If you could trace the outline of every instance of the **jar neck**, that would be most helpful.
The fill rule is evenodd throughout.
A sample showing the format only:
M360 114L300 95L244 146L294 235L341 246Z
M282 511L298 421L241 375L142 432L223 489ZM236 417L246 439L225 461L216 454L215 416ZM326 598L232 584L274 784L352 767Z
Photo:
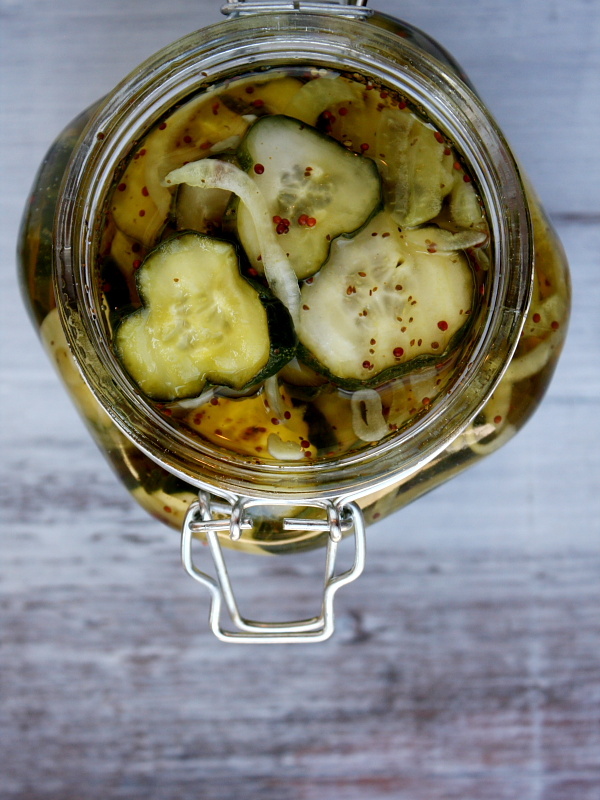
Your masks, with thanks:
M359 497L415 472L448 446L477 413L493 391L517 343L529 299L532 273L528 215L519 175L507 145L481 103L456 75L416 46L383 29L354 20L320 14L272 12L266 15L243 15L182 39L141 66L105 100L83 135L64 181L56 223L56 289L66 333L85 379L119 428L145 453L174 474L199 487L248 496L278 496ZM485 303L478 322L479 335L460 365L460 375L447 395L421 420L384 443L334 461L306 465L258 463L212 451L174 431L132 386L113 353L107 328L99 311L102 304L95 272L101 231L96 228L118 165L126 158L132 146L169 108L195 93L242 70L301 64L356 71L408 96L457 145L480 189L492 229L493 250Z

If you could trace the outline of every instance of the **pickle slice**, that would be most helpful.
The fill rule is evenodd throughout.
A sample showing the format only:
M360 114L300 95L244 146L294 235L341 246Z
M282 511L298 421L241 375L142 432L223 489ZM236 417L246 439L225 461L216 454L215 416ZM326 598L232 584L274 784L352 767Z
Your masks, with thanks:
M258 292L240 275L235 248L229 243L196 233L187 233L165 241L152 251L137 273L138 291L145 305L123 319L115 334L115 347L120 360L144 393L153 399L168 400L197 396L207 382L241 389L258 382L279 369L292 354L279 347L272 350L267 312Z
M434 227L401 232L387 212L382 212L352 238L340 237L333 243L330 258L321 271L302 288L300 322L297 330L305 362L326 374L338 385L350 389L377 385L392 377L403 374L445 357L458 341L470 315L474 297L474 276L468 261L462 252L437 247L437 237L444 245L452 241L452 234Z
M349 151L338 142L297 120L282 116L265 117L255 123L243 141L238 152L239 161L265 199L273 228L279 236L296 276L302 280L318 271L328 256L331 240L343 233L350 233L363 225L381 203L381 190L379 176L374 161ZM260 272L264 272L263 255L249 207L242 203L237 211L238 236L253 266Z
M286 116L294 118L313 126L317 123L319 116L325 111L343 103L350 104L361 101L362 85L355 83L351 83L339 77L335 77L328 75L310 80L299 89L285 108Z
M454 182L452 155L439 134L414 116L408 109L391 108L382 112L377 132L377 153L381 159L380 168L382 173L386 206L397 224L403 227L414 227L430 221L440 213L445 198L452 189Z

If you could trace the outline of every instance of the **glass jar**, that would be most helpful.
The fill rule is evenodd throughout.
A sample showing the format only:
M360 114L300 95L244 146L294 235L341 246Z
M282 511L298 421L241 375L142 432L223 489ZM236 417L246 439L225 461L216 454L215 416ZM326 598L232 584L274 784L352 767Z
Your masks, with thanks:
M498 448L521 428L540 402L555 367L566 331L569 306L568 272L563 250L530 186L526 183L499 129L453 59L424 34L396 19L353 5L319 2L302 4L232 2L224 9L230 18L172 44L140 66L109 95L72 122L51 147L38 174L21 229L20 264L25 297L43 341L94 438L133 497L153 516L181 530L184 567L212 591L211 628L225 641L319 641L333 631L332 597L337 589L360 574L364 562L364 525L385 517ZM171 403L152 401L130 377L114 349L114 318L131 300L131 277L148 250L177 227L170 204L154 230L152 221L161 210L162 183L170 170L207 156L227 160L228 144L263 113L290 116L289 95L317 80L345 80L347 93L359 87L365 105L378 94L373 113L405 108L429 130L452 163L454 186L473 192L486 227L486 242L470 265L481 274L475 282L479 297L466 333L445 374L443 363L421 368L362 393L355 386L326 394L321 376L316 381L281 377L264 381L239 396L215 386L198 400ZM238 611L220 544L252 551L282 554L319 546L326 546L326 587L320 617L286 624L245 620ZM214 420L210 431L191 424L190 415L219 404L263 436L277 437L268 423L255 425L256 403L277 426L302 409L302 426L310 413L328 421L328 441L307 424L298 438L315 436L289 457L289 448L223 446ZM125 226L114 225L117 204L138 179L140 208ZM337 544L344 534L354 535L357 553L352 568L338 575L334 566ZM326 135L347 110L343 94L314 111ZM184 135L200 109L216 126L228 131L212 138ZM216 579L195 566L194 541L208 540L217 570ZM108 265L123 264L116 282L130 287L125 301L115 301ZM398 394L414 408L396 424L390 414ZM366 159L370 142L363 133L344 145ZM157 135L172 125L182 136L156 149ZM235 628L225 629L220 619L224 601ZM385 431L370 435L373 419L386 422ZM231 130L217 116L226 104ZM382 171L384 159L372 149L371 155ZM288 395L279 391L286 381L294 385Z

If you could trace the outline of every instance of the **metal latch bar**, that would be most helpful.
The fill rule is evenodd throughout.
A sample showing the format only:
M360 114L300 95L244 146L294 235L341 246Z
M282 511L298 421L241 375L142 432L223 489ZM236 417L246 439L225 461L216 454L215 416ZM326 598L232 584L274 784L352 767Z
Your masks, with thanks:
M221 10L224 15L233 17L241 15L267 13L282 11L288 11L321 12L325 11L332 14L350 17L363 17L372 14L371 10L366 8L368 0L228 0Z
M292 505L288 502L240 498L230 509L230 519L213 519L210 494L200 491L198 501L191 504L183 524L181 548L183 564L187 572L210 590L212 597L209 621L213 633L222 641L244 643L254 642L267 643L316 642L330 638L334 629L333 598L338 589L357 578L364 569L366 545L364 521L360 509L353 502L339 506L328 500L299 500L293 504L299 507L313 507L325 509L328 520L284 518L282 526L284 530L310 530L329 533L326 551L324 589L320 615L311 618L277 623L245 619L240 613L226 565L218 534L228 530L234 540L253 527L252 521L245 512L252 507ZM194 534L205 534L216 570L216 579L199 569L195 565L192 552ZM339 575L334 574L338 545L343 533L354 533L355 555L352 567ZM232 630L224 628L221 623L221 614L224 602L234 626ZM218 502L218 513L222 515L224 506Z

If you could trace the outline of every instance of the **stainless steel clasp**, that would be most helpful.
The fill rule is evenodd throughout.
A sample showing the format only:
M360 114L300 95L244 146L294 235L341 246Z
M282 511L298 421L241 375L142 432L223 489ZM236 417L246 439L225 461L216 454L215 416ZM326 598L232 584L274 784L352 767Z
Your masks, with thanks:
M366 6L368 0L227 0L227 4L221 7L222 13L228 16L237 16L250 14L267 13L283 11L300 11L321 13L325 11L331 14L348 17L365 17L372 13Z
M244 643L300 643L325 641L334 631L333 597L336 591L344 585L356 579L363 571L365 560L365 524L359 507L355 503L337 504L329 500L299 500L292 503L275 499L238 498L229 508L229 513L224 515L224 503L218 503L214 509L209 493L200 490L198 500L191 504L183 524L181 546L183 563L187 572L211 591L212 599L209 620L212 631L222 641ZM265 622L246 619L240 613L231 583L218 534L229 533L231 540L237 540L254 526L250 510L263 507L299 507L323 509L327 514L324 519L285 517L282 522L283 531L307 530L328 533L326 551L324 589L320 615L312 618L287 622ZM194 562L192 550L194 538L202 534L208 543L216 571L216 578L199 569ZM354 535L355 551L353 566L345 572L336 575L335 565L338 546L343 534ZM222 604L225 603L235 629L229 630L221 625Z

